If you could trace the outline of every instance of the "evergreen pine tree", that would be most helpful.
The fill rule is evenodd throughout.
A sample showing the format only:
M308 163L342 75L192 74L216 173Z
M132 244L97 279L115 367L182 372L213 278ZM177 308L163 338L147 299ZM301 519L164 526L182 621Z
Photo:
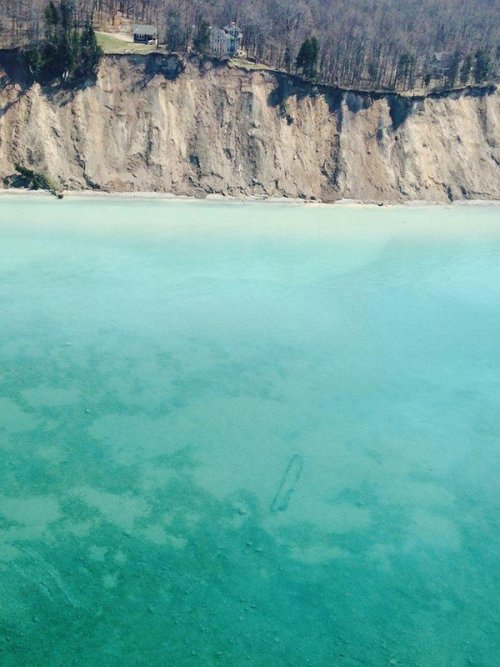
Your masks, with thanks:
M47 31L54 32L55 28L59 25L59 13L53 2L50 2L44 11L44 15L46 27Z
M73 0L61 0L58 7L53 2L49 3L44 12L45 24L45 40L40 44L28 50L25 54L25 60L34 81L45 83L53 81L59 78L65 83L74 79L82 79L96 76L101 58L103 53L97 42L96 34L89 20L81 32L75 26L75 17Z
M77 71L78 76L82 78L95 77L97 73L100 61L102 57L102 50L98 45L95 32L90 22L85 27L80 37L79 43L80 49L79 59Z
M314 77L316 74L316 69L318 61L319 53L319 43L316 37L314 35L310 41L310 57L308 65L308 70L307 75L310 77Z
M296 66L297 70L302 71L305 75L305 71L310 60L311 54L311 43L309 38L306 38L303 42L298 53L296 61Z
M482 49L477 51L475 55L474 74L474 79L476 83L483 83L489 78L491 74L492 66L491 59L489 53Z
M448 87L452 88L455 84L460 71L461 55L457 52L455 52L452 57L446 72L446 83Z
M319 44L317 39L313 36L312 38L306 38L302 44L296 60L296 69L302 71L305 77L311 78L315 76L316 72L316 67L319 55Z
M201 55L204 55L208 53L210 45L210 27L207 21L201 20L196 32L193 42L193 47L194 51Z

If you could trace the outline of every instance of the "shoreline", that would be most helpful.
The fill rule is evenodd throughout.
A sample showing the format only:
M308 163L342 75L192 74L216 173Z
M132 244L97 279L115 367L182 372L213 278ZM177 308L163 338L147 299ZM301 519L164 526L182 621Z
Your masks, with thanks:
M69 199L116 200L145 201L149 200L171 202L246 204L256 204L260 203L273 204L285 204L299 206L372 207L376 208L391 207L398 207L473 206L500 206L500 200L494 199L463 199L451 201L426 200L380 201L370 200L366 201L343 198L332 202L327 202L320 200L306 200L299 198L254 196L233 197L235 196L207 194L203 197L190 196L164 192L131 191L121 192L108 192L89 190L71 190L62 192L64 197ZM0 198L13 197L33 197L54 198L51 193L41 190L17 189L16 188L0 189Z

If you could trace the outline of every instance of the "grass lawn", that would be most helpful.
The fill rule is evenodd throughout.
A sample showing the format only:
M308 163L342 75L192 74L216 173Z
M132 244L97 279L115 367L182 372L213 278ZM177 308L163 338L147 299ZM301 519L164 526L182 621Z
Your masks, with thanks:
M233 57L231 60L232 63L238 67L248 70L269 70L270 68L269 66L262 63L257 63L249 61L242 57Z
M121 54L130 53L147 54L156 51L156 47L152 45L136 44L132 42L126 42L107 33L97 32L96 35L98 43L106 54Z
M96 35L98 43L106 54L149 54L158 50L155 46L127 42L109 33L100 32L96 32ZM242 57L232 57L229 62L236 67L249 71L270 70L269 66L262 63L258 63L252 62Z

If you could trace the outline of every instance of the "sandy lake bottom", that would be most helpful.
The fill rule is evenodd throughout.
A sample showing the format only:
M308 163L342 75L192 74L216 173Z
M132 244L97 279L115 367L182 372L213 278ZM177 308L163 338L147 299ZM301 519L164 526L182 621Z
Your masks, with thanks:
M500 664L499 638L500 258L500 207L313 207L273 204L238 204L4 197L0 203L0 664L4 667L170 666L347 667L369 666L490 667Z

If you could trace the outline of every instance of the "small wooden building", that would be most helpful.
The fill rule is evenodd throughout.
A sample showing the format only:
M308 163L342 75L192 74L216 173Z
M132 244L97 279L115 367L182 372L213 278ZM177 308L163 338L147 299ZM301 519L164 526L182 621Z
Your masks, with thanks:
M134 42L137 43L148 44L152 42L156 43L157 37L157 28L153 25L146 25L136 24L133 28L133 32Z

